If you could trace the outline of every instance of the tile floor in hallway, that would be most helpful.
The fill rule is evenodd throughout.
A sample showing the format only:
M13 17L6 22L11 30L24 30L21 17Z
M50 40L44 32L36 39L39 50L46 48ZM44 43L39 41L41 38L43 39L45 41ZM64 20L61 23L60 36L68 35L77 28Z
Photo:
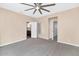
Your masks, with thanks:
M77 47L65 44L59 43L55 41L51 40L39 39L28 39L26 40L12 44L6 46L0 47L0 56L79 56L79 47Z

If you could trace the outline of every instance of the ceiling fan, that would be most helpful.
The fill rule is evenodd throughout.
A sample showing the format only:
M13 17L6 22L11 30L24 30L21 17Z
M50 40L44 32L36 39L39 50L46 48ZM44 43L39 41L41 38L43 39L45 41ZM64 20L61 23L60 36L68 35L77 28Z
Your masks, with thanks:
M48 12L51 12L43 7L55 6L56 4L55 3L51 4L43 5L43 3L34 3L34 5L31 5L26 3L22 3L20 4L26 5L32 7L26 10L23 11L27 11L32 10L34 9L33 14L35 14L37 10L38 11L39 11L40 14L42 14L42 11L41 10Z

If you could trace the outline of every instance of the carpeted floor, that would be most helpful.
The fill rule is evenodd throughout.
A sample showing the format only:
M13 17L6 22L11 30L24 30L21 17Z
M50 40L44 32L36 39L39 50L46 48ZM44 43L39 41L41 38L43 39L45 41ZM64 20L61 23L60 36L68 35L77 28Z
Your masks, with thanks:
M56 43L58 42L52 40L38 39L29 39L27 40L26 40L16 43L1 47L0 48L0 56L79 56L79 47L77 47L65 44L60 43Z

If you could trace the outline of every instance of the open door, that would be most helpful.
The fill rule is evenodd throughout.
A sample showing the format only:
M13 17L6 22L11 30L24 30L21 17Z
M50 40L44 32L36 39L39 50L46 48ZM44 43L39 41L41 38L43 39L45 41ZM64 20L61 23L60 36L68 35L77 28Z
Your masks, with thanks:
M37 38L38 34L37 31L38 33L37 28L37 24L38 26L37 22L31 22L31 37L33 38Z

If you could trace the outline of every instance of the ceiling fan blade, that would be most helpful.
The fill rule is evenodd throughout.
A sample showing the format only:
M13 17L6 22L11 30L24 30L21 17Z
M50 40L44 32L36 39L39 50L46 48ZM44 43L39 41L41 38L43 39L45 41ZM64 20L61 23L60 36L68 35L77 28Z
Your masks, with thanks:
M42 5L42 3L39 3L39 5Z
M31 8L29 9L23 11L28 11L33 9L35 8Z
M45 11L50 12L49 10L42 8L41 9Z
M38 4L34 3L35 6Z
M53 4L43 5L40 7L44 7L55 6L56 5L55 3Z
M37 10L36 8L33 13L34 15Z
M27 5L33 7L35 6L29 4L23 3L20 4Z
M42 13L40 9L39 8L38 10L40 13L41 15Z

